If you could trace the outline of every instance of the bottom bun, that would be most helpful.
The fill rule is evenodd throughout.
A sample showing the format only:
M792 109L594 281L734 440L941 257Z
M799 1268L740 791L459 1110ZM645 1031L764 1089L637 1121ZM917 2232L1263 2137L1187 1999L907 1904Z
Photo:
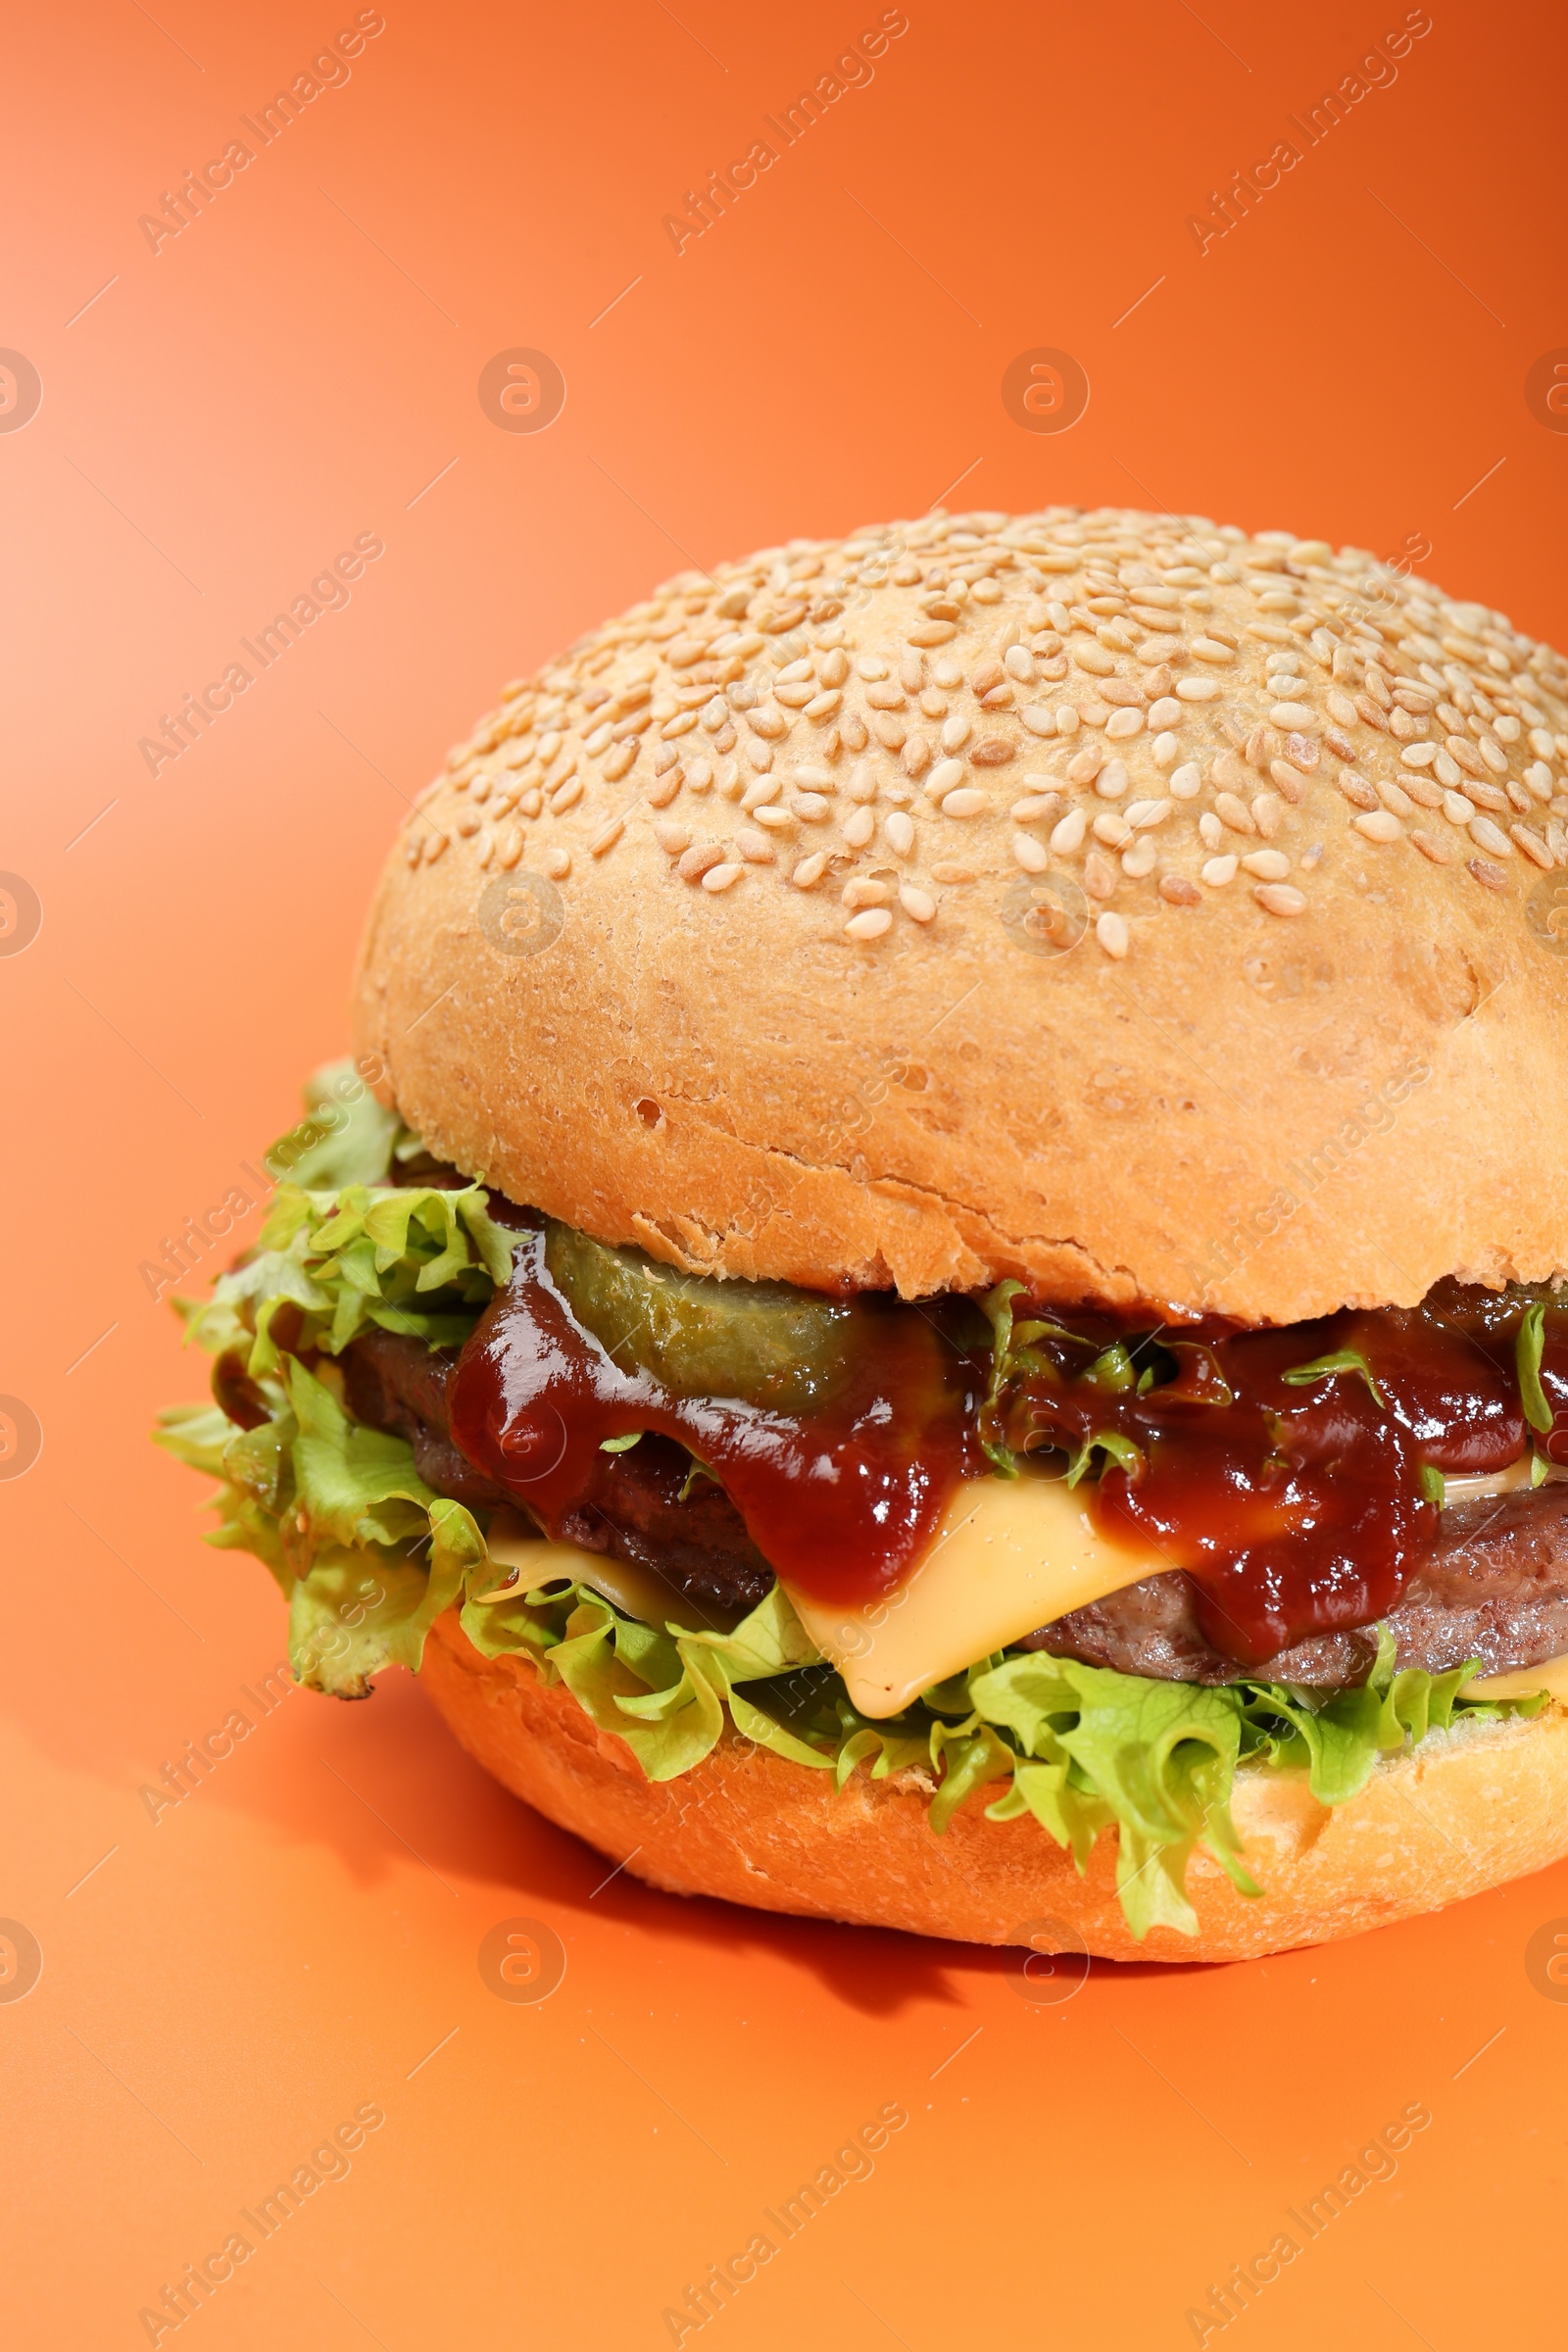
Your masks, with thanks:
M1099 1838L1085 1876L1034 1821L988 1822L982 1801L967 1801L939 1838L927 1824L928 1780L909 1771L877 1783L859 1769L836 1791L832 1775L785 1761L727 1733L705 1762L673 1782L651 1784L622 1740L599 1731L564 1685L546 1686L528 1661L482 1658L450 1613L431 1630L420 1678L462 1744L505 1787L648 1883L666 1891L722 1897L755 1907L981 1943L1170 1962L1238 1960L1347 1936L1438 1908L1539 1869L1568 1853L1568 1705L1553 1703L1534 1721L1478 1722L1429 1736L1415 1751L1380 1765L1354 1800L1331 1809L1312 1798L1303 1773L1243 1768L1236 1778L1232 1814L1261 1898L1242 1897L1207 1854L1194 1855L1187 1889L1200 1923L1196 1937L1157 1927L1142 1944L1130 1935L1114 1890L1114 1838Z

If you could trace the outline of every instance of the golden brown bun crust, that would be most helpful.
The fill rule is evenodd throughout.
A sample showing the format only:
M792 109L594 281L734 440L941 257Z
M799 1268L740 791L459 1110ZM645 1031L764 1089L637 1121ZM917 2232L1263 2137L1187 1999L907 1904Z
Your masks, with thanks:
M1546 1866L1568 1852L1568 1707L1554 1703L1534 1723L1516 1720L1430 1738L1414 1754L1381 1767L1354 1801L1331 1810L1314 1802L1300 1776L1239 1775L1232 1811L1262 1898L1243 1898L1206 1855L1195 1856L1187 1886L1201 1925L1196 1939L1157 1928L1142 1945L1131 1937L1114 1892L1114 1839L1098 1840L1086 1877L1032 1820L996 1825L970 1800L939 1838L929 1830L925 1798L908 1774L876 1784L860 1770L836 1793L831 1775L792 1764L727 1736L702 1768L674 1783L650 1784L621 1740L600 1734L564 1686L545 1687L529 1664L510 1656L484 1660L449 1614L431 1631L420 1678L463 1745L509 1789L652 1885L674 1892L719 1896L756 1907L984 1943L1087 1951L1111 1959L1236 1960L1350 1936L1434 1909Z
M1440 1278L1543 1280L1568 1267L1568 671L1500 616L1318 542L1228 539L1200 520L1051 514L934 518L683 577L514 690L417 807L381 881L358 980L358 1043L385 1060L389 1096L441 1155L601 1238L701 1271L925 1293L1021 1275L1046 1295L1289 1322L1347 1303L1414 1302ZM1042 892L1062 902L1059 954L1032 906Z

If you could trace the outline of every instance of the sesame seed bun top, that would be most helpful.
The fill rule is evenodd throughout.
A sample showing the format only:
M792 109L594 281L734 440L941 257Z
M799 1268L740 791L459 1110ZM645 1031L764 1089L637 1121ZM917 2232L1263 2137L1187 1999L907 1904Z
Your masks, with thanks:
M1542 1280L1568 1268L1568 666L1498 614L1322 542L1134 513L931 515L682 575L507 696L417 802L378 890L357 983L359 1044L384 1060L388 1094L438 1154L595 1235L701 1271L925 1293L1021 1275L1049 1297L1284 1322L1350 1303L1413 1302L1439 1278Z

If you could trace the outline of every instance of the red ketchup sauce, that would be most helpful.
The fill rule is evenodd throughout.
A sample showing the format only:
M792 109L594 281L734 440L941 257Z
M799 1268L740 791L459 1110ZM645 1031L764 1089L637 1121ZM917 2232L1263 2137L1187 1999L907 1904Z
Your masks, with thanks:
M1204 1635L1243 1667L1319 1633L1370 1624L1393 1606L1435 1537L1440 1510L1422 1478L1425 1466L1454 1477L1494 1472L1518 1460L1530 1441L1515 1360L1515 1335L1533 1298L1547 1298L1540 1382L1556 1423L1534 1442L1568 1468L1568 1298L1440 1285L1417 1309L1348 1310L1293 1328L1247 1331L1219 1322L1150 1330L1013 1300L1016 1323L1037 1315L1056 1325L985 1412L989 1336L971 1301L909 1305L878 1293L849 1298L840 1368L818 1407L797 1416L732 1398L677 1395L637 1364L623 1369L578 1320L546 1269L542 1234L521 1241L512 1284L494 1299L463 1352L448 1393L453 1439L551 1534L604 1474L603 1441L654 1430L682 1445L721 1482L762 1556L783 1579L816 1600L857 1607L887 1593L920 1558L959 1479L989 1473L981 1437L1057 1459L1107 1434L1139 1449L1093 1457L1103 1469L1077 1490L1102 1532L1195 1579ZM1293 1370L1348 1351L1365 1363L1293 1382Z
M1127 1341L1132 1371L1157 1364L1159 1384L1141 1396L1114 1358L1086 1373L1089 1350L1050 1337L1034 1344L1047 1368L1020 1381L1004 1413L1008 1445L1074 1448L1106 1432L1139 1447L1143 1463L1106 1456L1102 1476L1081 1489L1095 1524L1109 1538L1136 1544L1196 1581L1201 1629L1217 1650L1249 1665L1316 1634L1369 1624L1392 1608L1436 1534L1440 1508L1423 1488L1423 1464L1452 1477L1491 1474L1520 1459L1529 1438L1515 1364L1515 1337L1529 1298L1441 1286L1415 1310L1348 1311L1289 1328L1255 1331L1204 1324ZM1568 1463L1568 1305L1547 1309L1542 1382L1557 1423L1547 1445ZM1364 1363L1294 1381L1286 1376L1321 1359L1349 1355ZM1110 1323L1076 1318L1071 1325L1105 1348L1119 1336Z
M604 1440L654 1430L679 1442L715 1475L738 1509L755 1544L779 1576L815 1599L854 1606L895 1587L932 1540L947 1498L965 1472L983 1466L974 1428L987 1366L966 1356L944 1330L942 1314L910 1308L879 1293L846 1299L847 1328L841 1370L819 1410L799 1418L737 1400L678 1396L637 1365L623 1370L575 1318L545 1267L543 1236L531 1236L519 1250L512 1283L491 1304L464 1350L448 1391L452 1437L470 1461L514 1494L549 1534L595 1484Z

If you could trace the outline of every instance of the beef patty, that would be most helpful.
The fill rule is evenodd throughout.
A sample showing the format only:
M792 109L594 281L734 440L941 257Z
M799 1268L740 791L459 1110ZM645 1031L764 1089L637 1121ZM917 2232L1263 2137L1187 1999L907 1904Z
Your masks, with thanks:
M1528 1667L1568 1651L1568 1480L1465 1501L1444 1511L1437 1540L1386 1620L1396 1643L1397 1664L1439 1673L1478 1656L1486 1673ZM732 1611L755 1606L773 1585L773 1573L753 1543L738 1510L718 1485L699 1476L682 1501L691 1460L674 1442L650 1434L625 1452L600 1455L592 1490L564 1516L560 1534L584 1548L654 1569L694 1601ZM1220 1686L1243 1676L1306 1687L1337 1687L1362 1681L1377 1651L1372 1628L1315 1637L1246 1670L1212 1646L1199 1629L1193 1579L1176 1570L1152 1576L1025 1636L1018 1645L1155 1679ZM364 1423L402 1434L411 1442L419 1475L436 1491L472 1507L514 1505L517 1499L476 1470L451 1441L445 1392L459 1352L376 1330L360 1336L343 1353L348 1408Z
M1457 1502L1443 1513L1435 1545L1415 1569L1399 1601L1385 1619L1396 1642L1396 1665L1439 1673L1478 1656L1485 1674L1531 1666L1568 1651L1568 1481ZM1209 1643L1198 1627L1195 1582L1183 1572L1165 1571L1043 1626L1018 1644L1141 1676L1218 1686L1248 1675L1258 1680L1310 1687L1336 1687L1362 1681L1377 1652L1374 1628L1316 1636L1244 1670Z
M598 1454L593 1486L563 1518L559 1531L563 1541L659 1572L690 1599L725 1610L748 1610L763 1598L774 1582L773 1572L752 1541L738 1509L718 1485L702 1475L691 1479L692 1458L673 1441L650 1433L624 1452ZM419 1476L438 1492L472 1507L515 1506L517 1497L477 1471L451 1440L445 1391L459 1351L431 1348L416 1339L375 1330L357 1338L344 1352L345 1392L349 1410L364 1423L403 1435L411 1442Z

